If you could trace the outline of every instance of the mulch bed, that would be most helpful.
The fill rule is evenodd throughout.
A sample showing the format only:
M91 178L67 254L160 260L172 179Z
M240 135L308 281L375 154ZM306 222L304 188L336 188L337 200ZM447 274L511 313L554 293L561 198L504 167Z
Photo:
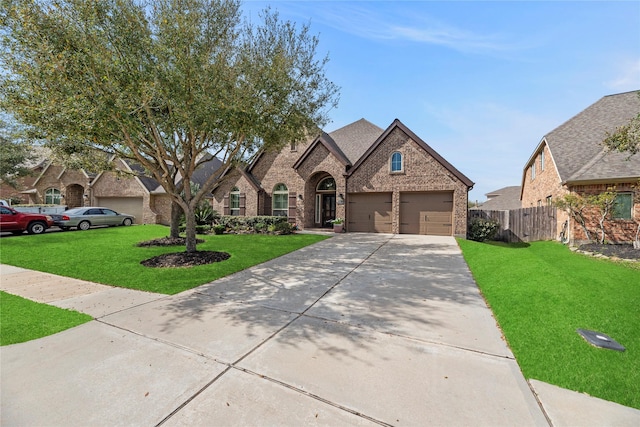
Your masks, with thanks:
M141 261L141 264L147 267L189 267L214 263L223 261L230 258L230 254L225 252L209 251L198 251L190 253L186 252L181 252L165 254ZM186 242L186 238L177 238L165 237L144 242L138 243L137 246L142 247L167 246L185 246ZM204 243L203 239L197 239L195 243Z
M612 258L617 258L629 260L640 260L640 250L633 248L633 245L627 244L603 244L591 243L579 246L578 250L591 253L603 255Z
M148 267L190 267L224 261L230 258L230 254L225 252L209 251L198 251L194 252L182 252L165 254L141 261L141 264Z
M186 246L186 238L180 237L176 238L170 237L164 237L160 238L143 242L138 243L137 246L140 247L166 246ZM201 239L196 239L196 243L204 243L205 241Z

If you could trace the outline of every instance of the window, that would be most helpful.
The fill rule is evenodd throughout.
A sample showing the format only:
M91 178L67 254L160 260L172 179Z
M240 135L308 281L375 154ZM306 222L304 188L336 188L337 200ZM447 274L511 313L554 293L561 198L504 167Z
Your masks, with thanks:
M540 159L541 171L544 171L545 165L544 148L543 150L540 154Z
M233 187L230 193L229 201L230 215L235 216L241 215L240 214L240 192L238 188L237 187Z
M317 191L335 191L336 189L336 185L335 181L332 177L328 177L320 181L320 182L317 187Z
M50 188L45 191L45 204L52 204L56 205L60 204L61 200L61 195L60 191L54 188Z
M534 180L535 178L535 162L531 165L530 169L531 175L531 180Z
M288 216L288 187L284 184L280 183L275 186L273 191L272 200L272 216Z
M403 161L402 154L399 152L394 152L391 157L391 161L390 170L392 173L395 172L403 172Z
M614 204L612 217L615 219L632 219L633 195L632 193L618 193L615 200Z

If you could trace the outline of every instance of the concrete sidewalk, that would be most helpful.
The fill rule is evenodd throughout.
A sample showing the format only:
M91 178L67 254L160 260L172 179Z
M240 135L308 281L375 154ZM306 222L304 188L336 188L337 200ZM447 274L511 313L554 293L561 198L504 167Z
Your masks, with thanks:
M0 265L0 288L26 297L92 314L97 320L49 337L1 348L1 425L320 425L544 425L563 426L640 425L640 411L535 381L526 382L504 341L465 264L453 238L427 236L348 234L333 238L178 295L168 296L109 287Z

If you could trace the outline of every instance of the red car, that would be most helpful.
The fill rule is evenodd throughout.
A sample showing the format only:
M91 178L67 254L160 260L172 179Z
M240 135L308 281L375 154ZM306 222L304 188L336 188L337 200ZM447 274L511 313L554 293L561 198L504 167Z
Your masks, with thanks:
M17 235L22 234L25 230L30 234L39 234L44 233L47 229L53 225L53 221L52 217L48 215L20 212L6 206L0 206L0 232L11 232Z

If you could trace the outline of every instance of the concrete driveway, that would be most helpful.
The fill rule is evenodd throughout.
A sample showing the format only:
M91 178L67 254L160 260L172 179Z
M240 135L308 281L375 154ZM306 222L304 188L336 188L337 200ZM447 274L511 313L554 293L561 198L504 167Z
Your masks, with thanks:
M547 413L520 372L470 274L453 238L426 236L350 234L338 236L233 275L171 297L126 291L131 303L119 302L111 311L106 300L115 298L112 289L75 295L48 303L93 312L97 320L46 338L1 348L1 425L171 425L175 426L280 425L475 425L550 425ZM623 420L637 421L635 410L625 408ZM557 395L542 382L540 386L555 403ZM3 274L3 283L11 276Z

